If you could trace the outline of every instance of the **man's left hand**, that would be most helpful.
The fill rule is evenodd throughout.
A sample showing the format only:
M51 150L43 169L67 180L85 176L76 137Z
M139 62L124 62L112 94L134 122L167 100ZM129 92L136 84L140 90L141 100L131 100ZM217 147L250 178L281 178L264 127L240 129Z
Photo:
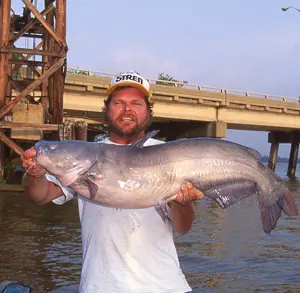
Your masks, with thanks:
M181 204L183 204L191 202L202 199L204 196L204 194L199 190L192 185L192 183L188 182L182 186L180 190L177 194L175 201Z

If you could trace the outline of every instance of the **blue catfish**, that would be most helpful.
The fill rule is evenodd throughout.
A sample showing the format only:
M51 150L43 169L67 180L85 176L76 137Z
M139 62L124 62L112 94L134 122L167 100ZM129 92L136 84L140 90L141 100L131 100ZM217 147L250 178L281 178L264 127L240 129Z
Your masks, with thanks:
M215 201L223 209L227 208L241 200L254 195L258 195L263 230L268 234L275 228L282 211L289 216L298 215L297 207L291 193L282 179L260 161L260 154L253 149L231 142L219 139L199 138L192 138L173 141L157 145L140 148L141 144L134 146L124 146L92 142L74 141L39 141L35 147L37 152L36 163L44 168L58 179L62 185L73 188L79 195L107 206L119 208L145 208L163 204L174 199L181 186L186 182L190 182L197 188L203 192L205 196Z

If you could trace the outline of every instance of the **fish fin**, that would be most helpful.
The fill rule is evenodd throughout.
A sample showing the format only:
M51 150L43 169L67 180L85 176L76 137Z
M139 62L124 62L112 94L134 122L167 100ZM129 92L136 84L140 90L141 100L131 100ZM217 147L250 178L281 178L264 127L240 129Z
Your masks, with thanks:
M88 174L89 172L90 174L90 170L98 164L98 163L97 159L96 161L92 163L92 164L89 168L84 170L84 171L80 173L80 178L85 178Z
M91 170L94 166L95 167L98 163L97 159L90 167L89 169L84 172L80 174L80 181L83 182L84 185L88 187L90 195L90 199L93 200L97 194L98 188L97 184L96 184L89 178Z
M282 198L280 202L280 205L282 209L287 216L297 216L298 214L298 210L294 199L292 196L291 192L288 190L287 189L284 193Z
M258 160L260 161L261 159L262 158L260 153L256 150L252 148L248 147L246 147L249 152Z
M93 200L96 196L98 190L98 186L93 181L88 178L84 178L83 180L85 185L88 187L90 194L90 199Z
M260 207L261 216L262 224L264 232L268 234L272 232L271 231L275 229L277 222L281 215L281 209L277 202L269 206L267 205L265 205L264 201L260 201L259 205Z
M160 200L157 207L156 208L157 213L159 214L165 223L167 223L168 222L171 226L173 223L173 221L168 212L168 208L169 209L167 201L163 200Z
M159 131L160 130L153 130L148 132L142 137L142 138L131 144L131 146L134 146L139 148L143 147L144 143L149 139L155 136Z
M255 182L248 180L237 180L239 181L223 182L217 185L212 189L203 192L206 196L216 201L221 208L224 209L229 207L239 201L246 198L251 196L257 193L257 190Z
M283 210L286 215L291 216L297 216L298 212L297 207L295 201L287 187L285 187L282 183L275 184L271 193L272 194L272 198L265 196L261 194L259 196L259 201L261 216L262 224L264 232L269 234L273 230L276 228L277 222L281 215ZM279 187L278 184L281 184Z

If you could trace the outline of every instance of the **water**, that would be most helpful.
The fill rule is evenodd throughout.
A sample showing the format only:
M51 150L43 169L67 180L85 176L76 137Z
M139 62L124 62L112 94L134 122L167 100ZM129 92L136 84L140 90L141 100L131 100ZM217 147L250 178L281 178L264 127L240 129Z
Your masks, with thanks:
M269 235L262 231L258 206L256 198L250 198L224 211L220 210L215 204L208 200L203 200L197 203L198 218L189 233L183 236L175 235L175 240L183 270L194 292L300 292L300 217L288 219L285 215L279 220L276 231ZM62 206L50 205L42 207L36 207L28 201L22 193L6 193L2 192L0 198L0 280L17 280L29 285L33 288L33 292L78 292L81 264L81 250L80 227L77 209L77 204L75 200ZM287 180L300 208L300 181L291 181ZM287 164L278 164L276 172L284 178L287 168ZM300 176L300 170L296 176Z

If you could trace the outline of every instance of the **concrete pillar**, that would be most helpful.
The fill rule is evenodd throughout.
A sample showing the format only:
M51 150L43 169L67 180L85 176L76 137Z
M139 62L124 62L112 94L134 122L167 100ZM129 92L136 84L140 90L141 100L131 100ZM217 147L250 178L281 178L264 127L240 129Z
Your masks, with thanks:
M74 140L75 138L75 121L73 120L66 119L61 127L59 127L59 139L62 140Z
M87 141L88 135L88 124L84 121L76 121L75 126L75 138L76 140Z
M226 137L227 123L218 121L219 122L215 122L207 123L206 130L206 134L205 136L209 137L222 138Z
M291 146L290 153L288 168L287 176L291 178L295 178L296 169L298 156L299 146L299 140L295 132L292 136Z
M276 168L277 156L278 158L279 143L278 141L273 141L271 144L269 159L268 166L271 170L275 171Z

